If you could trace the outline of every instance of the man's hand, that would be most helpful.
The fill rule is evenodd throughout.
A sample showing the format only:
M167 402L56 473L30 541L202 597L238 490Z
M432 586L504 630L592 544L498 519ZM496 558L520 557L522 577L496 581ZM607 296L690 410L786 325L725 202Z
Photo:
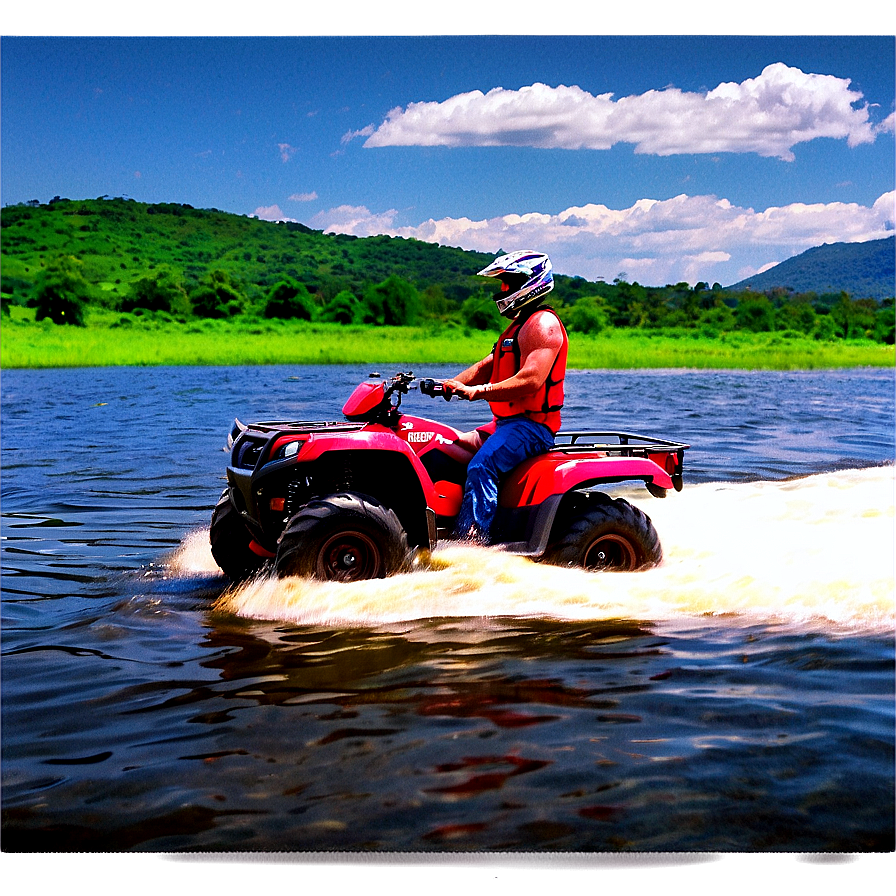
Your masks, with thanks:
M446 399L449 399L452 395L456 395L460 398L468 400L473 400L473 393L481 387L475 386L469 386L461 382L457 379L450 379L443 382Z

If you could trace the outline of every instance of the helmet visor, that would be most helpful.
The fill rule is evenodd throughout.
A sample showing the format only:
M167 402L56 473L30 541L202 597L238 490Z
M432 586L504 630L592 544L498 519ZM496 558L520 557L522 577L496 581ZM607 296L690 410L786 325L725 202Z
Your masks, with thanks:
M520 291L528 281L527 275L521 274L504 272L498 276L502 284L500 292L495 296L495 300L498 310L502 314L512 306Z

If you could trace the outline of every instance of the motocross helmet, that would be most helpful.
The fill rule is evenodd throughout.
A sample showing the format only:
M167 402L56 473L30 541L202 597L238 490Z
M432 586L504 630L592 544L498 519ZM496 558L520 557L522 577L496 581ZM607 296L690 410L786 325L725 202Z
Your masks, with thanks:
M477 276L498 277L502 282L502 291L495 299L498 310L504 317L515 318L523 307L539 299L550 291L553 287L552 265L548 255L528 250L524 250L502 255L477 274Z

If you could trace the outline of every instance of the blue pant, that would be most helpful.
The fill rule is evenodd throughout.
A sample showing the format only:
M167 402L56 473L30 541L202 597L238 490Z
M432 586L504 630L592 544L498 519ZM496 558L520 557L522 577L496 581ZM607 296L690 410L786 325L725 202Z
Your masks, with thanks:
M554 435L548 427L522 415L499 419L494 433L488 437L469 463L464 495L456 526L457 535L472 536L478 540L487 541L498 503L498 487L500 478L526 459L549 450L554 446Z

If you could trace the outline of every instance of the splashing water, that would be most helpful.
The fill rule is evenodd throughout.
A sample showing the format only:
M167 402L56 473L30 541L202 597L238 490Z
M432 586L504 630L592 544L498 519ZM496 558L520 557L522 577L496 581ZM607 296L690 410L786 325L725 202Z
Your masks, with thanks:
M791 481L696 485L658 502L637 489L621 494L650 514L663 542L664 560L659 568L633 573L598 574L550 566L494 550L449 543L437 549L428 566L386 579L344 584L266 575L224 592L215 609L245 617L317 625L366 626L429 618L514 616L578 620L640 619L658 622L708 616L746 622L817 623L853 631L887 631L894 627L894 472L893 466L818 475ZM206 532L191 533L172 559L172 567L185 574L215 571Z

